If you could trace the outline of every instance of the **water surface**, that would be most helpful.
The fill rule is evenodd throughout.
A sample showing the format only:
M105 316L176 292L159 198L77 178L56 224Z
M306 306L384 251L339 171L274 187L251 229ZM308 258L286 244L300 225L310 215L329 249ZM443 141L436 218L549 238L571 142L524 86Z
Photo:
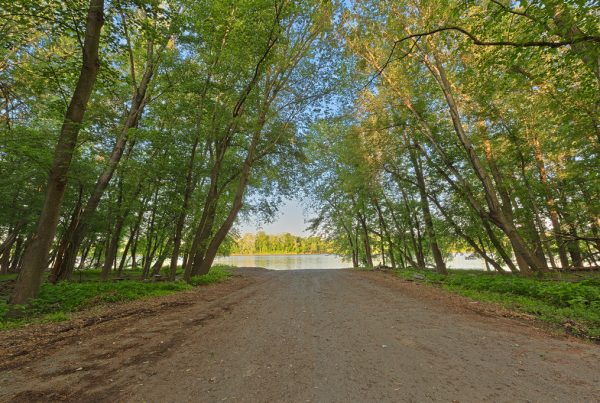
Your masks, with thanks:
M334 269L349 268L352 266L351 262L343 260L341 256L330 254L313 254L311 255L251 255L235 256L217 257L214 262L241 267L261 267L273 270L294 270L317 269ZM481 258L467 259L467 255L461 254L456 254L446 261L447 267L451 269L460 269L485 270L485 263ZM374 263L378 264L379 260L375 259Z
M349 268L352 266L351 262L344 261L340 256L331 254L313 254L311 255L250 255L236 256L216 257L215 262L241 267L261 267L273 270L294 270L317 269L334 269Z

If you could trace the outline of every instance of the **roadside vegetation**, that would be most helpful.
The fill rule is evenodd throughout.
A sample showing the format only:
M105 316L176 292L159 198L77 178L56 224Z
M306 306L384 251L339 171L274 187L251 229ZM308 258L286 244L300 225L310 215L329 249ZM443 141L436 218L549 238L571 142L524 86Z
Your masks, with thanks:
M441 275L432 271L420 270L398 270L397 274L401 277L409 280L437 286L470 298L477 301L484 301L498 304L508 309L529 314L542 321L559 326L569 333L600 342L600 273L577 274L573 273L554 273L538 278L524 278L519 276L462 270L449 270L448 275Z
M473 2L425 0L359 1L346 11L339 30L347 53L352 56L350 77L358 84L347 93L347 113L335 119L321 119L311 126L307 136L306 196L316 213L312 228L334 242L338 252L351 258L354 266L373 267L375 258L394 268L432 268L445 275L447 258L455 251L468 251L483 259L488 270L533 277L549 271L578 270L600 266L600 125L600 51L597 13L591 3L567 1L519 2L488 0Z
M10 307L7 302L8 294L16 275L7 275L0 277L0 330L19 327L34 323L57 322L68 320L71 313L80 311L94 307L98 305L154 297L190 290L195 286L201 286L223 281L230 277L230 266L222 265L214 265L208 274L193 277L189 283L182 281L166 281L166 269L163 276L156 276L153 280L141 281L142 271L127 270L123 276L113 278L109 281L101 281L101 272L97 270L87 270L77 274L71 281L60 282L55 284L48 282L42 284L39 295L28 304L15 307L13 317L6 316Z
M185 281L208 273L218 252L224 247L239 214L255 213L271 218L282 195L293 193L297 166L303 158L300 128L310 120L309 112L331 92L334 71L341 50L330 45L334 4L317 0L268 0L196 2L191 0L131 1L78 0L72 3L19 0L1 5L0 47L0 274L20 272L8 302L19 306L38 296L46 278L53 283L72 280L80 269L99 269L105 282L128 266L142 269L142 279L151 279L165 265L169 266L168 278L175 279L177 267L183 263Z
M232 247L236 221L251 214L269 221L282 198L302 192L315 217L309 226L316 236L300 242L292 237L249 239L235 247L260 252L334 251L351 259L354 267L382 264L397 269L433 267L440 276L448 273L445 261L457 249L481 256L489 271L513 273L515 278L600 267L600 36L596 2L552 0L544 1L374 0L352 1L294 0L135 1L75 0L69 2L18 0L2 2L0 35L0 275L19 273L1 303L39 315L56 315L82 307L92 299L119 300L186 289L185 284L152 282L166 265L166 277L173 283L182 264L184 281L191 285L221 278L210 271L216 255ZM557 322L569 315L593 315L598 303L590 297L593 284L559 285L533 280L484 277L477 281L452 274L435 280L453 289L499 298L515 294L527 308ZM128 266L140 271L139 278L120 281ZM98 277L89 283L72 283L84 272ZM550 309L563 310L553 319Z

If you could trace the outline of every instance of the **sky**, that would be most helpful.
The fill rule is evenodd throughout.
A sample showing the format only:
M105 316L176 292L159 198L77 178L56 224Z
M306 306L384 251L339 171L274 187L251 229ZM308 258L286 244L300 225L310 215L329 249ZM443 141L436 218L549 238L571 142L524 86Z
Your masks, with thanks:
M251 217L246 221L239 224L237 228L241 234L248 233L255 233L259 231L264 231L269 234L280 234L288 232L294 235L303 236L310 235L305 230L308 224L305 223L304 208L298 199L287 200L279 207L279 211L275 220L271 223L260 223L256 217Z

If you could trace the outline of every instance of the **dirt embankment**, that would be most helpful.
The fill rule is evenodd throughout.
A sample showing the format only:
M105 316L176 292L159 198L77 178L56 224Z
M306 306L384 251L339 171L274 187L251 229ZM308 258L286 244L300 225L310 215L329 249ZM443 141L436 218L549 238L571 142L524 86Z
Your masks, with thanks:
M0 401L208 401L294 401L344 402L421 401L594 401L600 394L600 347L564 336L550 335L530 325L502 317L503 313L444 291L404 281L382 273L339 270L273 272L243 268L227 282L161 298L106 307L84 313L71 322L0 333Z

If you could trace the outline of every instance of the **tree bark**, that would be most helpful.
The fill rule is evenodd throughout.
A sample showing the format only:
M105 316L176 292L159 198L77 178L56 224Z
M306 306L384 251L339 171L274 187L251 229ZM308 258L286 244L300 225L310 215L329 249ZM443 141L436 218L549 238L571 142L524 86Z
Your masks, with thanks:
M261 132L265 122L265 115L261 115L258 127L254 133L245 159L240 173L240 177L232 205L228 214L224 222L215 234L208 245L204 256L196 255L193 262L194 274L201 275L208 273L216 255L219 247L230 230L236 218L239 211L243 205L243 198L245 193L259 140Z
M102 278L105 279L105 275L107 277L114 262L116 261L117 253L123 228L124 220L118 219L113 229L105 256L105 260L103 265L102 274Z
M26 243L21 236L18 236L15 243L14 251L11 263L8 269L9 273L16 273L19 271L23 253L24 247Z
M348 240L351 250L351 256L352 260L353 268L359 268L358 255L356 248L356 243L352 235L352 231L348 229L346 225L342 224L347 236Z
M9 272L11 265L13 259L11 259L11 252L13 245L18 244L20 230L22 229L25 224L24 220L20 220L11 228L10 228L6 237L0 246L0 274L5 274ZM16 255L18 247L16 248L15 253Z
M145 249L142 265L143 270L142 274L142 278L147 278L152 260L156 251L158 244L158 240L154 238L155 227L157 208L157 200L159 191L159 187L157 183L154 192L151 211L150 221L148 231L146 234L146 251ZM108 276L108 272L106 275ZM104 272L103 275L104 278Z
M399 242L398 244L394 242L394 244L398 246L399 257L400 261L400 267L404 269L407 267L405 260L409 263L414 267L417 266L410 254L406 252L406 238L402 224L400 223L392 205L386 196L384 194L384 200L393 222L395 227Z
M426 265L422 248L420 243L415 233L415 229L418 225L418 223L413 221L412 216L412 211L409 204L408 198L405 191L403 187L401 187L401 191L409 223L409 232L411 236L410 240L412 244L416 259L417 268L421 269L425 269Z
M500 208L506 219L510 222L514 222L513 206L512 205L513 201L508 189L497 165L493 152L491 142L488 135L486 125L484 121L480 121L478 124L479 131L482 137L485 155L487 161L501 201ZM517 263L521 272L526 272L528 268L526 260L519 254L515 252L515 255ZM546 262L543 252L540 250L541 246L539 242L535 242L537 239L534 233L534 241L536 248L534 252L540 259L541 262ZM545 265L542 269L548 269ZM535 226L532 230L535 232Z
M373 199L373 203L376 209L379 218L382 234L382 238L386 240L388 244L388 248L390 261L393 269L396 269L396 263L394 253L394 244L391 238L387 224L383 215L381 207L379 203L376 199Z
M129 256L129 252L135 233L133 228L130 229L130 234L126 243L125 246L123 253L119 262L117 272L120 277L123 273L124 268L127 262Z
M149 41L147 45L147 61L145 71L138 87L134 88L134 93L131 100L131 106L124 123L111 152L108 163L96 181L94 188L82 212L70 231L67 240L68 245L65 251L65 255L61 260L61 267L57 268L57 272L65 274L57 276L59 279L68 278L73 269L75 263L77 252L86 234L89 222L95 213L105 191L109 184L122 157L129 138L129 134L130 130L136 127L143 112L146 102L146 96L150 82L153 76L155 68L153 57L153 42Z
M55 261L48 279L48 282L55 283L59 280L65 280L70 279L73 270L67 271L64 270L65 265L64 260L67 250L69 247L69 241L70 235L75 229L83 207L82 201L83 193L83 186L80 184L77 203L73 211L69 225L60 240ZM75 256L78 251L75 251Z
M426 64L438 82L446 100L450 113L454 129L460 142L468 157L470 163L481 184L489 210L489 218L504 232L511 242L516 255L521 255L531 270L535 271L540 270L546 266L531 250L517 230L513 222L509 220L503 213L498 199L493 186L478 157L472 144L465 132L460 119L460 115L452 93L451 86L446 76L445 71L437 56L434 56L435 63L430 63L427 57L423 58ZM528 271L522 273L527 275Z
M531 139L531 144L534 151L534 155L541 183L544 189L548 211L558 249L559 258L563 269L567 269L569 266L569 262L564 242L562 235L562 231L555 199L552 195L548 182L548 178L545 166L544 158L538 138L534 135Z
M75 148L82 121L95 83L100 63L98 54L101 28L104 22L104 0L90 0L86 24L85 37L83 47L83 62L78 80L67 110L56 147L47 185L45 199L33 237L25 252L23 259L23 268L20 272L9 302L13 305L26 303L38 294L43 274L46 269L49 250L55 235L62 203L67 183L67 176Z
M410 149L410 155L415 171L420 198L421 205L425 226L425 231L430 243L430 246L436 267L436 271L441 274L447 274L447 269L440 249L438 245L427 197L427 191L425 181L423 175L421 162L419 157L415 153L414 149Z
M11 253L10 255L11 248L6 248L1 252L0 253L0 274L7 274L8 272L11 260ZM11 246L12 248L12 243Z
M200 139L200 133L196 133L189 160L184 192L184 197L179 215L177 220L173 244L173 253L171 258L169 274L169 278L172 282L176 276L177 268L183 236L183 230L191 196L194 188L193 177L193 172L197 149ZM204 83L200 96L200 104L202 104L208 92L214 69L218 66L223 49L225 46L230 31L229 26L225 31L221 40L220 48L214 60ZM191 275L191 269L187 265L187 259L184 259L183 265L184 271L184 276L188 282ZM235 12L235 7L231 10L230 15L233 16Z
M85 263L91 249L92 241L88 241L84 247L83 246L83 250L79 264L78 270L82 270L85 269Z
M191 196L193 189L193 171L196 153L199 142L199 135L197 135L194 142L189 160L184 192L184 196L181 208L177 219L174 238L173 252L170 263L169 276L169 280L174 281L176 277L179 256L182 239L183 230ZM185 264L184 266L184 272L185 270Z
M445 210L441 204L434 195L428 194L429 198L435 203L438 209L442 214L445 218L448 223L454 228L454 232L459 236L465 240L485 261L486 265L491 264L497 272L504 272L504 270L496 261L496 260L489 256L483 246L483 243L479 237L481 246L481 247L476 243L474 239L467 235L460 227L452 218L449 213Z
M368 268L373 268L372 252L370 243L368 227L367 225L365 216L358 211L357 218L359 223L362 231L363 244L365 255L365 262Z

